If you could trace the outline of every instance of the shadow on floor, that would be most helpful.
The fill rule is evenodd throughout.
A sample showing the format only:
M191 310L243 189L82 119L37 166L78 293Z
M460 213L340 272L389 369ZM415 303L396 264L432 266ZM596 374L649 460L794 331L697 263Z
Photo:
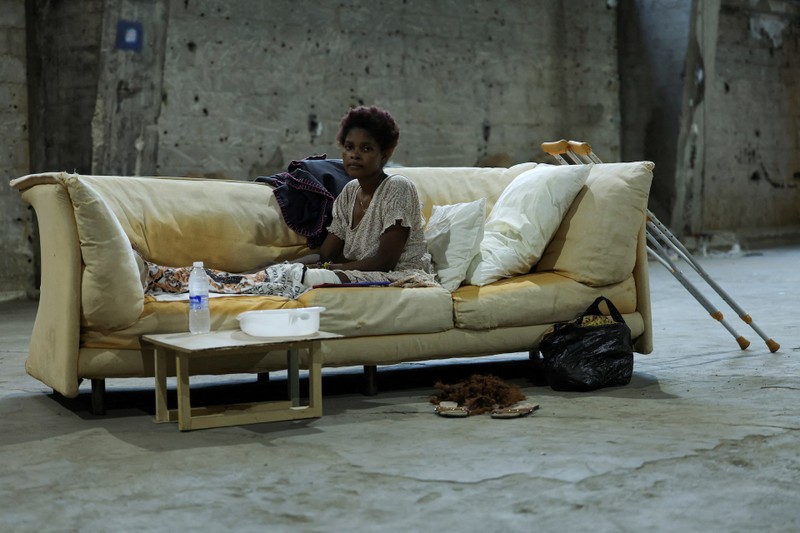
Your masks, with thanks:
M534 387L536 395L549 396L579 395L584 396L599 394L632 398L646 397L650 399L668 398L673 396L664 394L654 376L635 372L630 384L626 386L579 393L554 391L548 387L540 363L526 358L517 359L485 360L477 362L412 363L378 368L378 397L392 398L406 396L410 393L428 398L436 394L435 383L455 384L475 374L492 375L526 389ZM217 376L210 382L192 383L192 405L205 406L262 401L283 400L288 397L288 384L284 372L266 382L258 382L254 375ZM106 395L106 414L101 416L91 414L91 394L83 391L77 398L66 398L58 394L50 395L54 400L80 418L87 420L102 418L122 418L144 414L155 415L154 388L147 386L136 388L126 386L114 388L116 380L109 380ZM323 369L323 396L327 400L344 396L353 397L356 402L347 402L350 410L359 399L366 400L377 397L363 394L366 383L361 367L350 367L346 369ZM173 407L177 404L174 379L169 379L168 402ZM306 398L308 391L308 381L301 372L300 395ZM325 413L336 414L333 404L327 403Z
M413 390L425 394L434 394L436 382L455 383L475 374L490 374L523 387L546 384L543 377L538 374L536 364L526 359L490 362L451 364L435 364L425 363L378 367L378 395L403 395ZM288 385L284 372L266 382L259 383L255 376L236 375L231 377L221 376L199 383L192 382L192 404L196 406L287 399ZM55 393L49 396L63 407L84 419L111 417L141 416L142 412L153 415L155 411L153 387L132 388L121 380L108 380L105 400L106 414L101 416L91 414L91 394L87 391L80 394L75 398L67 398ZM351 395L362 396L365 389L365 378L360 366L344 369L324 369L322 378L324 398ZM172 407L176 404L176 392L174 378L168 381L168 401ZM308 385L305 372L301 371L300 393L303 398L308 395Z

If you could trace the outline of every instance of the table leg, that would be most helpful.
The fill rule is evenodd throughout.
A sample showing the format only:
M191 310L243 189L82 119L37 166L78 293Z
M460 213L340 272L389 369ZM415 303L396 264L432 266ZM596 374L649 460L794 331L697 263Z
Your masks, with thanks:
M178 402L178 422L179 430L186 430L191 429L191 405L190 398L189 365L189 359L186 353L178 353L176 359L177 390Z
M287 362L288 374L287 378L289 389L289 398L293 407L298 407L300 403L299 402L299 363L298 350L293 348L292 348L287 351Z
M165 349L156 347L154 350L150 349L154 354L155 393L155 422L169 422L169 416L167 400L167 361Z
M322 387L321 372L322 362L321 341L315 341L310 343L309 352L309 409L317 416L322 416Z

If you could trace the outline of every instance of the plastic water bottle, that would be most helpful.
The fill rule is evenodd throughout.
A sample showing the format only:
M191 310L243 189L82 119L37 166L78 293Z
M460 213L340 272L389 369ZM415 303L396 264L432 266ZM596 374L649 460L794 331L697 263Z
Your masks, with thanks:
M204 269L204 265L202 261L195 261L189 279L189 331L193 334L201 334L210 332L209 290L208 277Z

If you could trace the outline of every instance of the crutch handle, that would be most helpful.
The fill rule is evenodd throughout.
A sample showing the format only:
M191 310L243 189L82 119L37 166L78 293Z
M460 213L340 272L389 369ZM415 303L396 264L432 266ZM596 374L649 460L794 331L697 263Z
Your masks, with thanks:
M567 141L570 150L581 156L589 156L592 152L592 148L588 143L584 142L569 140L571 141Z
M567 140L563 139L558 141L548 142L543 142L541 145L542 150L547 153L554 156L564 154L569 150L569 145Z

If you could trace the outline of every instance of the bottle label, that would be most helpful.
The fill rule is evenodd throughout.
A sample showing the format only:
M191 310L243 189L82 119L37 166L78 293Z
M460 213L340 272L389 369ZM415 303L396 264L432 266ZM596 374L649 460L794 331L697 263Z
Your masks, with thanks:
M208 295L190 295L189 300L190 310L202 310L208 308Z

